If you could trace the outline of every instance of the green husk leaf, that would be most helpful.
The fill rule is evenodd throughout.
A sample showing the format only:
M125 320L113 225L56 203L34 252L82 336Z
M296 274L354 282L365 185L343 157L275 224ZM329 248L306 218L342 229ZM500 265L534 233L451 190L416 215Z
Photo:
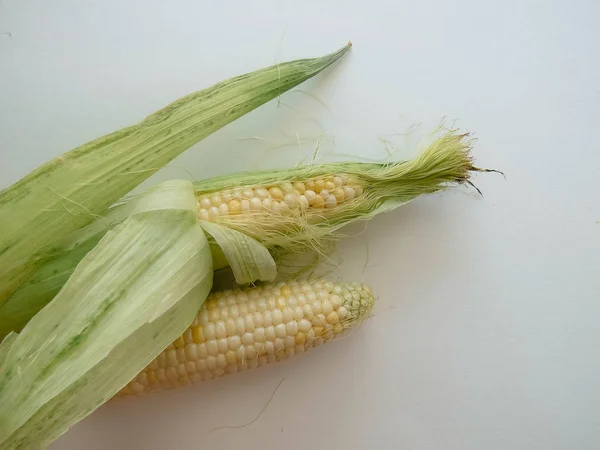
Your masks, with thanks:
M200 220L200 224L205 231L213 237L217 244L222 250L231 268L237 283L242 285L251 283L258 280L263 281L273 281L277 274L277 269L276 264L268 249L254 239L238 231L209 222Z
M55 250L51 245L99 218L107 208L178 155L197 142L231 122L315 75L344 55L350 49L350 45L321 58L298 60L273 66L224 81L204 90L185 96L133 126L122 129L78 147L46 163L10 187L0 192L0 221L3 227L0 237L0 305L4 302L36 269Z
M0 447L4 450L42 448L109 399L189 326L210 290L212 283L212 260L207 239L196 220L195 199L191 182L177 181L156 186L136 203L132 215L105 235L95 248L84 257L57 296L33 318L17 337L9 336L10 346L0 373Z
M17 333L11 332L1 341L0 346L0 373L2 373L4 361L5 361L9 351L11 348L15 340L18 335Z

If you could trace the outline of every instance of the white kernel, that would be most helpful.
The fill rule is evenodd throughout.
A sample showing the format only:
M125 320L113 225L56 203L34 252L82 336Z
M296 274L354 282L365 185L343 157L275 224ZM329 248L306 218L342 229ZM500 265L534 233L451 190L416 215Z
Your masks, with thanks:
M283 201L291 208L295 208L299 206L299 201L296 195L291 193L288 193L284 195L284 197Z
M173 349L171 349L166 351L165 356L166 354L166 360L167 366L175 367L178 364L177 359L176 351Z
M244 318L245 326L245 330L251 333L252 332L254 331L255 327L252 315L251 314L247 314Z
M308 320L304 319L303 319L299 321L298 326L298 330L305 333L309 331L311 329L312 325Z
M322 307L321 302L317 301L316 301L312 303L312 313L316 315L321 313L321 309Z
M272 321L273 325L277 326L283 322L283 315L281 311L282 310L275 308L271 313Z
M216 339L212 339L206 342L206 346L208 354L214 356L218 354L219 353Z
M228 209L228 205L225 203L223 203L219 205L218 210L220 215L227 215L229 211Z
M304 317L309 320L313 320L312 319L314 315L312 308L313 307L309 304L306 304L302 307L303 311Z
M316 193L314 191L310 190L307 190L304 192L304 196L307 200L309 205L312 205L316 197Z
M216 363L217 367L221 368L225 368L227 366L227 362L224 354L218 354L216 358Z
M337 206L337 201L335 196L333 195L329 195L325 200L325 206L328 208L333 208Z
M247 212L251 209L249 200L246 199L242 199L240 203L241 205L241 211L243 212Z
M275 338L276 336L275 331L275 327L273 326L267 326L269 327L265 327L265 337L268 343L270 341L272 342Z
M215 327L213 323L212 322L208 322L204 327L203 329L203 333L205 337L207 340L214 339L216 338Z
M267 327L272 325L272 316L270 311L269 310L265 310L263 314L263 320L264 324L263 326Z
M253 333L253 335L255 342L261 343L265 341L265 329L261 327L262 328L256 328Z
M221 193L221 197L223 202L227 203L233 199L231 192L227 191Z
M197 344L197 346L196 350L199 358L206 358L208 355L207 346L206 348L206 343L201 343L203 344Z
M282 338L286 337L287 333L286 332L286 325L282 323L276 326L275 327L275 331L276 337L281 338Z
M344 194L345 199L349 201L355 198L355 190L352 188L347 186L343 188Z
M209 221L210 218L209 217L208 211L205 209L201 209L199 212L198 217L200 220Z
M343 303L343 299L339 295L333 294L332 294L329 299L333 306L334 310L336 310L340 307L341 307Z
M263 313L259 312L257 312L253 314L253 322L255 327L262 327L264 326L264 322Z
M245 331L245 322L243 317L237 317L239 318L235 319L236 333L239 335L243 334Z
M238 349L241 345L241 339L240 337L236 335L237 336L231 336L227 338L228 346L229 349L234 351Z
M228 343L227 338L220 338L222 339L218 339L217 344L218 349L220 353L226 353L228 350Z
M337 187L338 187L342 186L343 182L342 178L338 176L334 176L333 179L333 184Z
M354 187L355 195L355 197L358 197L363 194L363 187L359 185L358 185Z
M268 310L271 311L277 308L277 300L274 296L270 295L270 296L266 298Z
M266 189L262 188L258 188L253 192L255 192L255 196L260 199L267 199L269 196L268 192Z
M275 214L280 214L282 210L281 203L278 201L273 201L271 208L272 213Z
M276 338L274 342L275 353L281 352L284 347L284 342L283 338Z
M324 189L319 192L319 196L320 196L324 199L326 199L330 194L328 190Z
M229 306L229 312L228 314L230 319L237 319L235 318L239 317L239 313L238 306L234 304L234 305Z
M249 345L244 348L245 350L246 358L248 358L250 360L254 360L257 358L258 354L258 353L254 347L255 346Z
M202 197L200 201L200 204L203 209L208 210L212 205L210 199L207 197Z
M250 199L254 197L254 190L251 188L247 188L243 190L242 189L241 197L245 199Z
M208 211L208 216L210 221L213 221L217 219L219 215L219 210L217 207L213 206Z
M284 338L284 345L286 349L291 349L292 351L296 344L295 345L295 340L293 336L288 335L288 336Z
M288 336L294 336L299 333L298 332L299 328L298 327L298 322L294 320L292 320L286 324L286 331Z
M215 328L215 334L216 338L224 338L227 336L227 332L226 327L224 321L220 320L216 323Z
M249 332L247 332L243 334L241 340L244 345L251 345L254 341L253 334Z
M340 306L337 311L338 314L341 320L345 319L348 315L348 311L346 307L342 306Z
M327 316L328 315L332 313L334 308L333 307L332 303L328 300L326 300L322 302L321 309L322 313Z
M306 298L306 297L303 293L299 293L297 296L298 305L303 307L307 303Z
M191 343L193 344L190 344L186 345L185 350L185 355L187 360L191 361L195 361L198 357L197 348L196 344Z
M222 199L220 195L218 194L213 194L211 197L211 204L216 207L217 207L222 203Z
M248 313L248 303L246 302L244 303L239 303L238 306L239 317L243 316Z
M282 310L283 322L284 323L288 323L295 319L293 317L293 312L290 308L286 308Z
M326 322L326 318L325 315L321 314L318 314L313 318L312 323L314 326L321 327L325 326Z
M250 199L250 209L253 210L260 210L262 206L262 200L256 197L252 197L254 198Z
M274 354L275 350L274 343L275 339L271 340L267 340L264 344L264 351L267 355L267 359L269 354L270 355ZM271 362L271 360L268 361Z
M304 318L304 314L301 306L296 306L292 309L293 315L293 319L297 321L301 320Z

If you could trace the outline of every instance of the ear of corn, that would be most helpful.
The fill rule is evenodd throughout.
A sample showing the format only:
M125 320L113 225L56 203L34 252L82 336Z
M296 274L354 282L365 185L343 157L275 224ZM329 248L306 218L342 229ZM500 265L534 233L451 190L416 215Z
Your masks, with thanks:
M321 253L339 237L339 228L354 220L369 220L377 214L397 207L423 194L428 194L468 180L474 169L470 155L471 143L468 137L451 131L441 135L414 160L387 164L339 163L301 167L285 170L248 172L215 178L195 183L198 219L206 224L213 223L242 233L256 240L274 252L315 250ZM40 271L24 283L8 300L5 306L0 306L0 337L11 330L18 331L32 315L55 295L85 252L78 252L77 247L86 245L86 239L95 239L113 225L127 216L127 203L112 210L104 222L92 224L73 238L69 238L41 267ZM226 259L221 250L213 247L213 255L219 259L214 266L221 269Z
M52 244L99 218L108 207L179 154L200 140L241 116L317 74L345 54L349 50L349 45L336 52L321 58L299 60L281 64L227 80L209 88L184 97L148 117L138 124L104 136L64 154L40 167L10 187L0 192L0 222L3 228L0 238L0 306L53 252Z
M178 387L286 359L341 336L345 331L361 322L371 313L374 300L371 290L363 284L317 280L313 282L291 280L287 282L274 283L255 288L211 293L189 328L130 382L118 395L138 395L158 390Z
M193 186L188 182L169 182L154 188L134 205L133 214L103 237L96 247L85 256L58 295L28 323L19 335L10 334L0 347L0 447L4 450L38 448L46 445L111 397L124 386L190 324L212 287L212 260L207 240L197 221Z

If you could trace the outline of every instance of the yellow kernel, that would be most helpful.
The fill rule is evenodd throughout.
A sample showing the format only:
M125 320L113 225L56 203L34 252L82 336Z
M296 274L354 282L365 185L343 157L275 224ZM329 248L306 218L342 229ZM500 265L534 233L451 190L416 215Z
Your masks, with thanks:
M334 325L339 323L340 319L338 313L334 311L327 316L327 323Z
M187 360L190 361L194 361L199 358L198 357L196 344L192 343L185 346L185 355Z
M325 201L320 195L316 195L314 200L312 204L312 207L317 209L320 208L324 208L325 206Z
M357 197L363 194L363 187L359 185L358 185L354 187L355 195Z
M185 346L185 342L183 338L183 336L179 336L173 343L173 344L175 347L176 348L181 348Z
M343 182L342 178L338 176L334 176L333 179L333 184L337 187L341 187L343 183Z
M185 362L186 359L185 348L177 348L176 351L177 360L180 364L181 363Z
M335 190L336 186L335 185L332 181L326 181L324 184L324 189L331 191Z
M269 190L270 197L274 200L280 201L283 200L284 196L282 190L278 187L270 187Z
M315 192L320 193L324 188L324 180L320 178L319 178L315 180L314 188L315 186Z
M302 332L298 332L294 337L295 343L298 345L304 345L306 341L306 335Z
M208 210L213 205L208 197L202 197L200 200L200 205L203 209Z
M294 182L293 185L294 190L298 192L299 194L303 194L305 192L306 188L303 182Z
M225 358L228 364L235 364L237 361L236 355L234 351L230 350L225 353Z
M345 199L345 194L343 189L342 188L338 188L334 190L333 194L335 197L337 202L340 203L344 201Z
M241 210L241 204L239 200L233 199L235 200L231 200L228 205L230 215L231 214L239 214Z
M315 189L315 182L314 180L310 180L304 183L305 185L306 190L309 190L314 191Z

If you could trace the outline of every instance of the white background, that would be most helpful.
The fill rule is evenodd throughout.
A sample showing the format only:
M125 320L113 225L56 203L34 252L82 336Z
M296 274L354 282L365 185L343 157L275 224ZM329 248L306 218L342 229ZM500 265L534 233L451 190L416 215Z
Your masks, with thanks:
M284 363L179 390L101 408L53 445L52 450L99 449L282 449L539 450L600 448L600 232L598 123L600 119L600 4L595 1L478 1L263 1L255 2L161 1L3 0L0 7L0 186L7 186L44 161L89 140L135 122L182 95L232 76L282 61L328 53L352 39L354 47L345 60L317 78L229 126L194 147L151 180L196 177L255 168L290 166L312 151L319 139L324 159L349 155L380 159L387 155L380 137L393 141L396 160L416 154L419 134L426 134L443 118L478 137L474 153L478 165L503 170L508 179L488 173L474 178L484 197L467 188L420 199L363 227L352 227L339 252L344 261L333 275L369 283L380 294L376 315L350 337ZM209 431L215 427L248 423L259 413L282 378L286 379L259 420L244 428ZM407 138L402 134L417 122L422 125Z

